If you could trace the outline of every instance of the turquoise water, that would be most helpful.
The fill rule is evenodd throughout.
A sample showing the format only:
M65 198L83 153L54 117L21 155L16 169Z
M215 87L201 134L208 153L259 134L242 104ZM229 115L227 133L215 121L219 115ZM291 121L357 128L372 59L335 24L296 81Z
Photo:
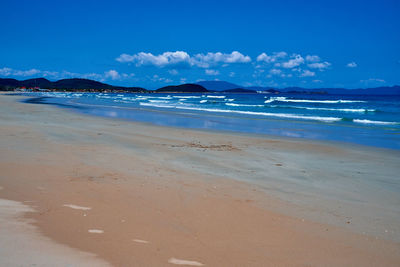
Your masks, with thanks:
M242 132L312 139L340 141L373 146L400 149L400 96L323 95L299 94L281 94L277 95L261 94L226 94L220 93L198 94L133 94L95 93L44 93L29 93L28 96L41 97L34 102L50 104L73 109L87 114L154 123L158 125Z

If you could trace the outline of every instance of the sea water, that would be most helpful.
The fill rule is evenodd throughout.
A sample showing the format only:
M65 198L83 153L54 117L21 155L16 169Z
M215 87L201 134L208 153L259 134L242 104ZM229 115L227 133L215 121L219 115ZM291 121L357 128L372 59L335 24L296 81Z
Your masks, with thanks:
M400 96L382 96L307 94L237 94L215 93L181 94L167 94L151 93L143 94L121 93L80 93L42 92L26 94L37 98L36 102L51 104L73 109L87 114L146 122L166 126L194 128L274 135L299 138L340 141L372 146L400 149Z

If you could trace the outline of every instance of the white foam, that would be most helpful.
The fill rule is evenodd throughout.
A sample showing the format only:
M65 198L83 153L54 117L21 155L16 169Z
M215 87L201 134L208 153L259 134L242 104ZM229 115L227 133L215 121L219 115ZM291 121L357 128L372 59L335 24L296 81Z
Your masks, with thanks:
M313 107L295 106L284 106L274 105L270 107L274 107L293 108L301 109L314 110L333 111L344 112L361 113L370 112L374 112L377 110L371 109L353 109L343 108L345 109L337 108L321 108Z
M270 103L275 101L284 102L304 103L323 103L327 104L346 103L364 103L367 101L355 100L340 100L342 99L336 100L318 100L298 99L287 99L287 97L272 97L267 100L263 103Z
M211 109L192 107L187 106L165 105L155 105L148 103L142 103L141 101L140 105L145 106L149 106L163 108L171 108L191 110L204 111L210 112L229 113L245 114L252 115L271 117L285 118L294 119L313 120L327 122L331 122L340 121L341 119L342 118L332 117L310 116L297 115L295 114L277 113L255 112L251 111L229 110L215 109Z
M65 204L62 206L68 207L73 209L84 210L90 210L91 208L92 207L87 207L81 206L70 204Z
M208 102L208 100L201 100L200 103L204 103Z
M174 99L170 96L166 96L168 97L156 97L159 99L167 99L165 100Z
M205 97L210 98L220 98L221 99L226 97L227 96L222 96L214 95L216 96L212 95L208 95Z
M242 104L230 103L226 103L224 104L229 106L244 107L264 107L264 105L258 105Z
M263 102L266 103L270 103L275 101L279 101L283 100L282 101L286 99L286 97L272 97L267 100Z
M90 233L94 233L99 234L104 233L104 231L99 229L89 229L88 232Z
M149 242L149 241L138 239L133 239L134 242L148 244Z
M367 124L384 125L393 125L400 124L399 122L393 122L379 121L375 121L364 119L354 119L353 122L358 123Z
M201 98L201 96L172 96L175 98L183 98L187 99L194 98Z
M174 264L177 265L183 265L198 266L202 266L205 265L201 263L196 261L186 260L178 259L174 258L170 258L168 261L168 263Z
M154 103L169 103L169 101L161 100L149 100L149 102Z

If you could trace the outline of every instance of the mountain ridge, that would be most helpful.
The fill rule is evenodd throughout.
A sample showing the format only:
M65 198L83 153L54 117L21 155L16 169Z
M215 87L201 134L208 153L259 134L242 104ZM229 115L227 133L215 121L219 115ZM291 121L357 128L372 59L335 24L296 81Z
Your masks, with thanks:
M242 88L242 89L258 91L269 91L274 90L277 92L286 93L290 92L295 93L317 93L340 94L349 94L347 95L356 94L379 95L400 95L400 85L384 86L368 88L347 89L345 88L314 88L292 87L288 87L282 88L272 87L250 86L246 87L223 81L201 81L196 84L202 84L206 89L216 91L226 91L225 87L233 87L228 90ZM219 84L221 87L219 88Z
M358 95L400 95L400 85L366 88L351 89L341 88L313 88L313 89L298 87L275 88L273 87L258 87L254 86L246 87L223 81L204 81L196 83L190 83L178 85L173 85L162 87L156 90L147 90L141 87L128 87L111 85L94 80L78 78L67 79L63 79L56 81L50 81L44 78L38 78L23 80L18 80L10 78L0 78L0 91L11 91L17 88L37 88L54 90L75 91L82 90L92 92L100 91L121 92L134 92L138 93L155 92L179 92L183 93L210 92L241 93L252 93L257 91L267 93L308 93Z

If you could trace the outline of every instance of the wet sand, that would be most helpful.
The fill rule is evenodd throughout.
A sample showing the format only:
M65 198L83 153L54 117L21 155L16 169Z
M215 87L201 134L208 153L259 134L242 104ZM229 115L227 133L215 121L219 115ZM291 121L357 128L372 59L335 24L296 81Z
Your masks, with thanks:
M108 263L115 266L383 266L398 266L400 262L399 224L396 206L398 200L395 180L389 188L376 183L373 177L388 179L398 173L399 153L395 151L286 139L186 130L87 116L50 106L25 104L16 102L21 97L0 95L0 198L21 208L6 216L0 210L1 218L11 223L0 234L4 237L21 236L20 256L11 253L14 265L39 265L47 258L49 267L57 258L62 266L74 254L72 265L98 265ZM366 180L358 193L338 187L328 190L331 182L344 177ZM43 237L47 245L37 253L30 244L40 244ZM375 187L381 190L383 196L371 193L371 203L366 200ZM26 231L10 226L18 223L29 226ZM53 253L48 244L59 246L58 253ZM0 266L9 265L5 257L0 257ZM6 242L0 242L0 253L5 252ZM384 207L373 198L381 199L388 204ZM306 189L309 181L313 190ZM319 185L316 178L321 177Z

